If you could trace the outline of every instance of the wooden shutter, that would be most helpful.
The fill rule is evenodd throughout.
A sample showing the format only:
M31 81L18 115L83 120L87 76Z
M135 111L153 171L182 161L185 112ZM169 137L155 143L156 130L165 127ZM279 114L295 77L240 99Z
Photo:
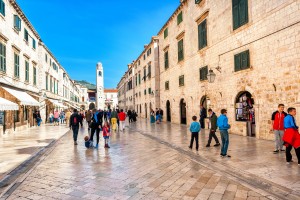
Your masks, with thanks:
M184 52L183 43L183 39L181 39L178 43L178 61L180 61L184 59Z
M195 4L199 4L202 0L195 0Z
M207 47L207 27L206 18L203 22L198 25L198 45L199 50L205 47L206 45Z
M241 69L246 69L250 67L250 63L249 50L246 51L241 53Z
M234 63L235 71L240 71L241 69L241 58L240 54L238 54L234 56Z
M165 65L165 69L167 69L169 67L168 56L168 51L164 53Z
M177 25L179 25L183 20L182 11L177 15Z
M4 0L0 0L0 12L4 17L5 15L5 3L2 1Z
M240 23L239 20L239 0L233 0L232 2L232 6L233 22L233 28L234 30L238 28Z
M239 26L246 24L248 21L248 0L240 0L239 5Z

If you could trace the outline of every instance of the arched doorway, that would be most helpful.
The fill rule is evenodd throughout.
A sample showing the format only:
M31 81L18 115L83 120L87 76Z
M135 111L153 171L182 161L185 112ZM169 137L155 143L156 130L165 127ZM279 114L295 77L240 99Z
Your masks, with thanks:
M89 110L92 110L96 108L94 107L96 107L94 103L90 103L89 106Z
M147 118L147 104L145 102L145 118Z
M239 93L238 94L236 98L235 105L236 121L242 121L246 122L247 130L247 136L255 137L256 133L255 132L255 116L254 103L254 99L252 96L252 94L247 91L243 91Z
M181 124L187 124L186 115L186 103L184 99L181 99L180 104L180 112Z
M170 102L168 99L166 103L166 107L167 121L170 122L171 122L171 113Z

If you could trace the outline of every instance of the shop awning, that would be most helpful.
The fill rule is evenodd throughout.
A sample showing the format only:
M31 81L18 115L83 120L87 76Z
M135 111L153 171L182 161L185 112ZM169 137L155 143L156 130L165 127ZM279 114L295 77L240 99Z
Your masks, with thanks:
M14 103L10 101L0 97L0 111L11 110L19 110L19 108L18 104Z
M20 102L21 105L36 106L40 106L40 103L28 94L27 93L22 91L9 88L5 87L1 87L4 89L12 95L16 97Z
M51 102L56 106L54 107L63 108L67 108L67 106L66 106L61 103L57 101L59 100L55 100L49 99L50 103Z

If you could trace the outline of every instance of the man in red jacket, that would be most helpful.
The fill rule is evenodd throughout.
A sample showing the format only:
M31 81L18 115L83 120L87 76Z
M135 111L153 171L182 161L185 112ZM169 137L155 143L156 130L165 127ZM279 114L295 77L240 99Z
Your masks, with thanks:
M123 110L122 108L119 114L118 112L119 123L120 121L120 126L119 130L123 131L124 129L125 131L125 123L126 115L123 111Z
M287 114L283 111L284 109L284 104L279 104L278 106L278 110L273 113L272 116L271 121L272 119L271 127L271 131L274 131L275 139L275 150L272 152L276 153L279 153L279 151L284 151L283 146L283 140L282 140L284 132L284 119Z

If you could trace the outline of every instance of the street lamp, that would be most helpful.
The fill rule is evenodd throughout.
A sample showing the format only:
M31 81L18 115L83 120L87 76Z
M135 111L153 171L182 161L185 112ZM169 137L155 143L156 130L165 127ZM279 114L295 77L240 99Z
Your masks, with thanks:
M207 78L209 83L213 83L215 79L216 75L213 71L214 70L210 69L207 75Z

